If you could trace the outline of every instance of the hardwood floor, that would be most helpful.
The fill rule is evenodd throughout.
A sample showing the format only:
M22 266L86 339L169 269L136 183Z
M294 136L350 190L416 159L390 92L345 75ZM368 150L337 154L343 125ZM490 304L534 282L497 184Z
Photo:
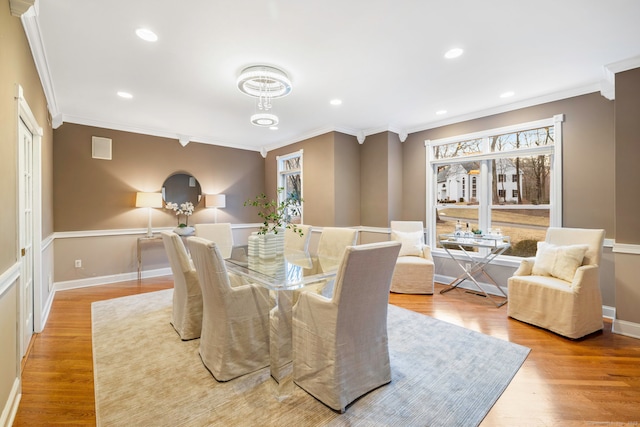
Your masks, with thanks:
M531 348L531 353L509 386L484 420L481 426L607 426L640 425L640 340L611 333L611 322L605 321L605 330L576 341L566 339L544 330L507 318L506 306L497 309L485 298L458 288L444 295L438 293L443 286L437 284L434 296L391 294L390 303ZM91 302L106 299L170 288L173 284L170 278L144 279L139 286L136 281L57 292L45 330L36 337L23 371L23 393L14 426L36 426L58 424L95 425L91 338Z

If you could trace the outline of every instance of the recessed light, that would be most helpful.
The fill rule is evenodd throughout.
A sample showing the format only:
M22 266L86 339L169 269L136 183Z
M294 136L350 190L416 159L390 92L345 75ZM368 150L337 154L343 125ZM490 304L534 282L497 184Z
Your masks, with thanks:
M450 59L456 58L462 55L464 51L460 48L454 48L452 49L451 49L444 54L445 58Z
M336 106L337 106L342 104L342 100L338 99L334 99L330 101L330 104Z
M122 91L119 91L118 93L117 91L117 95L121 97L126 99L130 99L133 98L133 95L130 93Z
M434 114L439 115L443 115L447 113L447 110L439 110Z
M514 92L512 91L508 91L503 93L500 95L500 98L506 98L510 97L514 95Z
M140 38L146 41L150 42L154 42L158 40L158 36L152 31L148 29L144 28L140 28L136 30L136 35Z
M278 126L272 126L268 128L271 130L278 130Z

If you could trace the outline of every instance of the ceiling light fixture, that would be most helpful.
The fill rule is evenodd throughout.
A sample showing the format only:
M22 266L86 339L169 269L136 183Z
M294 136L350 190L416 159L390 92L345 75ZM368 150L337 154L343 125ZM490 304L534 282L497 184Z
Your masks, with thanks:
M158 36L152 31L148 29L142 28L140 28L135 31L137 36L143 40L150 42L154 42L158 40Z
M279 120L277 116L273 114L265 113L258 113L252 115L250 119L252 124L262 127L269 127L278 126Z
M133 98L133 95L130 93L122 91L118 91L117 94L119 96L126 99L129 99Z
M337 106L342 104L342 100L338 99L334 99L330 101L330 104L336 106Z
M446 52L444 56L448 59L452 59L458 57L462 55L464 51L460 48L453 48Z
M500 98L507 98L515 95L513 91L508 91L503 93L500 96Z
M251 116L251 123L257 126L266 127L276 126L280 120L275 114L267 113L272 107L272 100L278 98L284 97L290 93L292 89L292 85L290 80L285 72L277 68L264 65L246 67L241 73L237 81L237 86L240 91L245 94L256 99L256 113Z
M447 113L447 110L439 110L434 113L437 115L443 115Z

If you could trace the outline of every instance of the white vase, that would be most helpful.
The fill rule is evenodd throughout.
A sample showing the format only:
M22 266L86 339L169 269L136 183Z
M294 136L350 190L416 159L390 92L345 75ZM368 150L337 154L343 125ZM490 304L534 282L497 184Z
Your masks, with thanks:
M272 232L269 232L263 235L258 235L258 254L261 259L270 259L275 258L277 254L282 254L284 250L284 233L285 232L281 231L276 234Z
M182 236L186 236L191 235L195 232L195 228L193 227L188 226L186 227L176 227L173 231L177 234Z

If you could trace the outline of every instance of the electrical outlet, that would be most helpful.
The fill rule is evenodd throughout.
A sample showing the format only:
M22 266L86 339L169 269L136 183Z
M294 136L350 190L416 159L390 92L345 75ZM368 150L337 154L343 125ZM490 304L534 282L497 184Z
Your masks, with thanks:
M81 268L82 266L82 260L78 259L76 260L75 261L75 267L77 268Z

